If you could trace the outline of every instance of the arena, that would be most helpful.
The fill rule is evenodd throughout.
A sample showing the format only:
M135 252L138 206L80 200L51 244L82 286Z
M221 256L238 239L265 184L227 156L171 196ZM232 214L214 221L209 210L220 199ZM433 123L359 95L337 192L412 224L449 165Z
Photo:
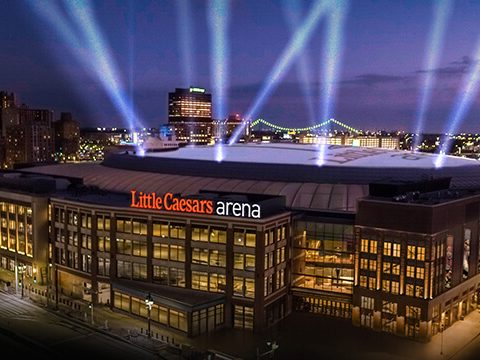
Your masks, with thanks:
M69 164L42 166L5 174L0 178L1 200L5 210L0 214L7 219L22 207L39 207L38 212L50 216L32 216L33 256L27 256L7 229L0 253L3 269L12 271L13 252L26 265L39 270L53 263L53 270L38 282L55 293L54 300L65 294L73 298L106 304L118 310L145 317L144 298L150 293L154 301L152 320L173 330L192 336L226 327L257 331L265 330L295 311L348 319L355 325L426 341L443 326L447 326L476 308L480 278L480 249L478 241L480 215L480 168L477 160L447 157L443 168L435 169L435 155L378 149L338 146L328 146L324 166L317 166L318 149L312 145L249 144L226 147L223 162L216 162L213 147L185 147L174 151L140 154L129 152L111 155L101 164ZM51 248L49 253L36 254L35 245L40 249ZM22 190L11 190L21 182Z

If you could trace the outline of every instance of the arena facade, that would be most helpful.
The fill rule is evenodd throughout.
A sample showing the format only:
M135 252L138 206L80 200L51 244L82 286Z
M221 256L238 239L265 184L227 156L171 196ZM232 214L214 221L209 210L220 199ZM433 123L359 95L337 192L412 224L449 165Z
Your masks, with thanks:
M480 218L480 164L475 160L447 157L443 168L435 168L435 155L380 149L334 146L327 147L325 166L318 166L318 148L304 145L248 144L225 147L225 160L217 163L213 147L181 148L177 150L140 155L130 152L110 155L101 165L92 163L51 165L2 174L0 180L1 250L2 276L13 276L19 263L27 266L26 282L45 287L48 296L55 302L62 295L104 304L136 316L146 317L145 297L153 297L152 320L191 337L226 327L257 331L267 329L296 310L351 320L353 325L426 341L477 307L480 276L479 222Z

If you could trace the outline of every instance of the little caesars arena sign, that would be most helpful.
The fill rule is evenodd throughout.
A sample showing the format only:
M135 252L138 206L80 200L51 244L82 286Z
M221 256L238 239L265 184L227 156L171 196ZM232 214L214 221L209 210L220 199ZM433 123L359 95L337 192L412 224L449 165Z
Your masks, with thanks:
M145 193L141 191L131 190L131 202L130 207L135 208L161 210L197 214L201 214L238 217L259 219L261 216L261 209L259 204L253 204L234 201L184 198L171 193L167 193L163 195L158 195L154 192L150 193Z

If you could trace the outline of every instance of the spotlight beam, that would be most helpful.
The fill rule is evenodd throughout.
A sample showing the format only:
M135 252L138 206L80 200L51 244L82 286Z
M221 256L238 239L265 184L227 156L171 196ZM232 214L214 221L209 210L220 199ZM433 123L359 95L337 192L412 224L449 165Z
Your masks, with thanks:
M301 82L301 91L302 91L309 119L311 125L315 124L315 114L312 96L313 91L311 82L312 76L312 64L307 52L302 52L299 56L296 66L297 76ZM284 0L284 4L283 8L285 17L290 30L293 35L300 23L302 10L299 0Z
M445 159L445 155L449 148L452 140L449 136L449 134L453 134L457 132L459 127L467 114L478 92L480 83L480 38L478 40L469 72L463 77L461 89L457 95L452 111L449 117L447 130L445 132L444 139L439 151L439 155L435 161L435 165L437 168L443 166Z
M422 80L420 100L417 110L416 116L415 141L414 139L413 151L421 144L421 139L420 135L423 131L424 127L426 114L430 103L432 90L434 87L436 80L436 75L434 71L438 66L439 59L443 46L443 40L448 20L451 14L452 8L452 0L439 0L435 2L434 9L433 23L428 38L428 49L424 59L424 69L426 71Z
M184 79L183 79L185 87L188 87L194 85L195 78L194 77L195 71L194 67L195 63L193 59L193 44L192 40L193 36L192 29L192 21L191 4L190 0L176 0L175 3L177 7L177 29L179 36L179 41L182 65L181 71L184 75Z
M222 120L226 117L227 111L227 92L229 84L229 63L228 32L228 28L230 12L230 2L227 0L210 0L208 4L208 23L210 32L211 42L210 50L211 54L211 59L210 68L214 100L214 118L219 121L219 126L222 127ZM215 148L215 156L217 161L223 161L223 146L219 143ZM224 132L220 129L220 135Z
M285 75L294 60L305 47L321 17L327 9L327 3L323 0L317 0L310 10L307 17L291 38L287 45L282 52L279 58L270 72L263 85L253 104L246 113L246 122L242 123L241 125L237 126L229 141L229 145L235 144L245 127L256 115L259 109L265 102L281 80Z
M96 61L96 73L98 78L103 85L111 100L129 124L129 129L134 129L136 124L141 127L143 126L140 120L133 110L128 104L128 98L120 78L117 64L112 55L102 32L97 25L91 4L89 0L78 0L74 1L64 1L71 17L81 31L85 42L89 46Z
M329 5L331 10L328 17L325 44L323 55L321 78L319 82L321 87L320 92L322 108L320 120L325 121L333 118L334 112L337 89L337 79L341 65L344 35L344 28L345 20L348 10L348 0L342 0L334 1L330 0ZM321 166L324 162L326 145L327 140L324 144L319 144L318 158L317 165Z
M322 111L321 122L333 117L333 110L335 106L335 97L337 89L336 82L341 64L342 56L342 49L344 34L344 27L345 19L348 8L348 0L342 0L334 1L330 0L329 3L331 10L328 19L324 51L322 64L323 66L321 84L323 84L321 91L321 100L323 112Z

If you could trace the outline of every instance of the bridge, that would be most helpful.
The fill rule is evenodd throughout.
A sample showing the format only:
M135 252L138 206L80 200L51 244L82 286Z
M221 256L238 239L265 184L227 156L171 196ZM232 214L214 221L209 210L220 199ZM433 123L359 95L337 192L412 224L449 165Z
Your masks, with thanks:
M262 124L270 128L281 131L294 132L299 132L310 131L320 129L329 125L334 124L339 126L351 132L357 133L361 133L362 131L354 128L346 124L335 119L330 119L321 123L312 126L300 128L294 128L281 126L267 121L263 119L257 119L250 124L250 128L253 130L256 127L260 127Z

